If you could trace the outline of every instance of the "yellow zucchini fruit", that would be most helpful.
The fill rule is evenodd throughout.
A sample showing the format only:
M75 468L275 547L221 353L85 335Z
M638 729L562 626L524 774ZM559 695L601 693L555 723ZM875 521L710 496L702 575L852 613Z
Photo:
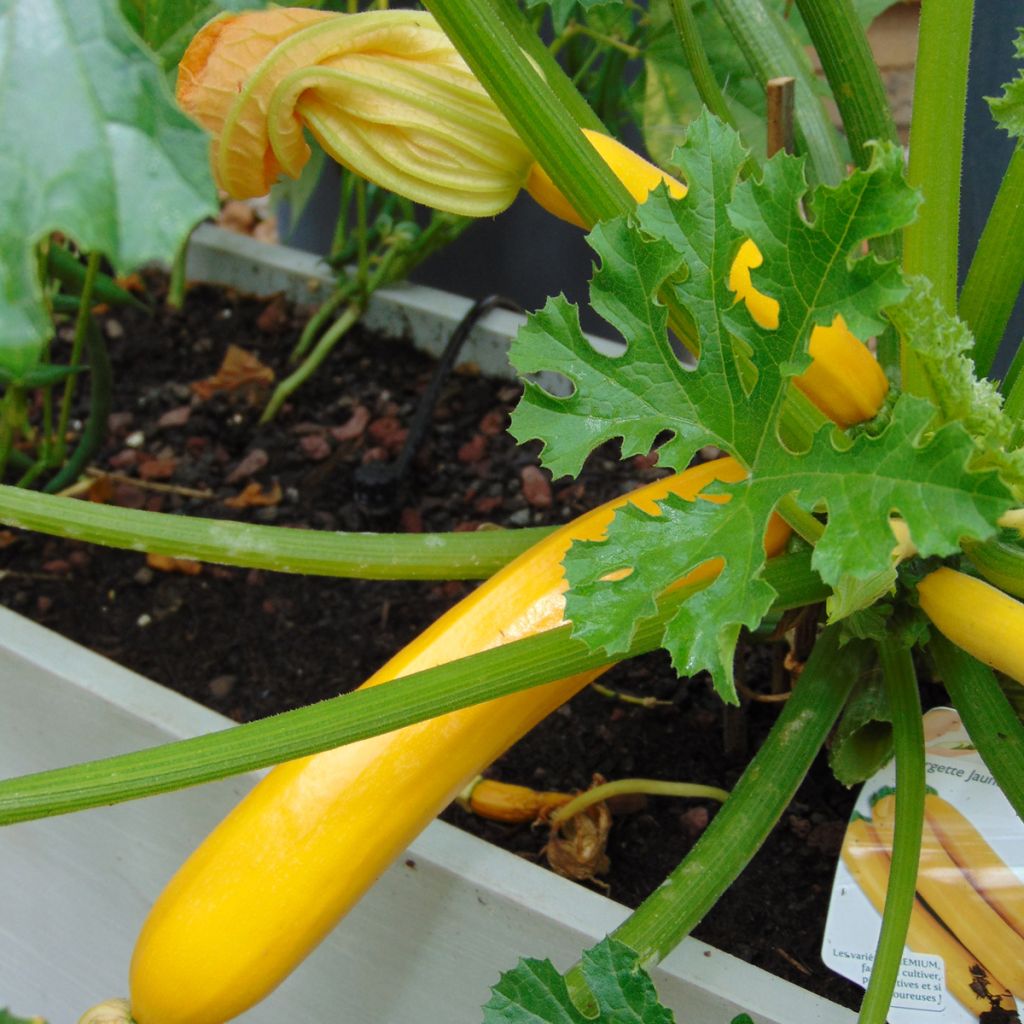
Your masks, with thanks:
M929 794L925 802L926 821L950 857L959 867L975 889L1020 936L1024 937L1024 885L971 823L958 809L937 795Z
M996 1006L1012 1014L1015 1008L1013 998L1004 985L928 911L919 899L915 899L905 944L916 953L940 956L944 963L946 988L975 1018ZM852 876L879 914L884 910L891 863L890 856L871 823L858 817L849 824L842 848L842 858Z
M932 911L966 948L995 973L1014 995L1024 997L1024 938L1015 931L976 890L966 875L951 857L926 819L923 828L917 884L917 891ZM872 819L878 836L887 851L891 851L895 820L895 796L890 794L881 798L873 804Z
M918 583L917 591L921 608L939 631L952 642L982 662L1004 673L1020 683L1024 683L1024 604L984 581L947 567L942 567L932 572Z
M276 767L220 824L177 872L153 907L138 938L130 969L131 1008L137 1024L223 1024L263 998L315 947L408 844L469 781L531 727L601 673L599 669ZM617 508L628 502L657 515L657 501L670 494L692 501L711 480L740 481L746 473L733 459L723 458L665 478L595 509L545 538L492 577L409 644L363 685L371 686L556 627L563 622L565 581L560 562L572 540L601 538ZM779 553L790 532L776 517L766 533L766 552ZM679 583L712 579L721 565L709 561ZM727 495L712 495L705 500L726 501Z

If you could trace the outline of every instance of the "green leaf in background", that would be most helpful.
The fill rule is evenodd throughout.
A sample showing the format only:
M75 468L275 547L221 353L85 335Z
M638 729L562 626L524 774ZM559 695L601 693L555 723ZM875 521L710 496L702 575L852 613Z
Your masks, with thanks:
M120 0L121 8L126 18L140 36L154 52L166 70L176 66L192 37L201 26L223 11L240 11L265 6L257 0L140 0ZM295 4L295 6L310 6L307 4Z
M892 728L892 713L880 673L876 671L865 676L856 685L829 744L829 763L835 777L844 785L851 786L862 783L892 758L893 747Z
M176 108L159 69L124 22L115 0L8 0L0 5L0 133L5 140L0 156L0 348L0 364L16 377L31 368L51 330L42 302L34 246L51 231L63 231L86 250L104 253L120 273L153 259L171 260L194 223L216 211L216 195L210 175L205 134Z
M997 124L1012 137L1019 138L1024 137L1024 70L1021 70L1013 81L1004 84L1003 96L987 99ZM1024 30L1021 30L1015 43L1016 56L1024 61Z
M492 997L484 1007L484 1024L614 1024L674 1024L674 1015L659 1002L652 980L639 964L636 953L623 943L606 938L582 954L581 971L596 1004L597 1014L584 1015L571 1000L565 980L549 960L521 959L516 968L503 974L492 990Z
M37 1016L26 1018L16 1016L8 1009L0 1008L0 1024L46 1024L45 1020L41 1017Z
M556 32L560 33L564 28L577 7L584 11L589 11L595 8L612 4L616 6L622 6L623 0L526 0L527 8L533 8L544 5L549 6L551 10L552 22Z
M605 542L575 543L566 558L567 614L588 646L616 654L628 644L633 622L653 612L655 596L690 570L715 559L725 564L715 580L685 603L668 625L663 641L681 675L709 669L723 698L735 701L731 663L740 628L756 628L775 596L762 579L765 528L780 501L795 500L807 513L827 509L828 521L811 563L829 586L889 585L893 545L888 516L899 511L923 557L958 552L960 538L992 535L995 520L1010 504L1010 493L994 474L971 471L975 442L958 422L935 429L935 408L925 400L901 395L885 428L851 438L829 428L819 432L806 452L791 451L778 438L779 413L793 374L805 368L811 330L839 315L863 339L885 327L884 310L907 292L897 267L862 255L864 241L895 231L913 216L918 200L902 179L902 154L894 147L879 147L869 170L855 172L835 188L819 187L808 193L799 160L780 154L766 164L762 180L738 182L745 156L734 132L705 114L691 126L686 145L677 155L690 189L685 199L673 202L662 189L638 209L632 224L623 219L603 224L589 237L602 262L591 287L592 304L627 340L626 354L614 359L596 353L578 331L573 308L555 299L523 329L510 358L520 372L553 371L574 384L570 397L556 397L529 383L511 424L517 440L542 439L542 461L556 473L573 472L596 445L620 436L624 458L669 432L659 451L659 463L682 470L701 445L712 444L736 457L752 474L746 481L707 489L731 497L725 504L668 498L653 517L628 504L614 517ZM753 238L765 259L753 273L753 285L780 302L779 328L761 329L727 286L730 266L744 238ZM667 285L697 331L701 355L696 369L683 368L664 338L666 314L656 294Z
M1024 450L1014 447L1014 422L1003 414L1003 396L992 381L978 378L970 353L974 346L974 340L966 324L948 312L934 294L931 284L924 276L909 279L911 290L901 302L887 311L890 319L900 333L903 343L916 353L921 385L937 411L936 424L959 421L975 439L978 447L975 464L978 468L995 468L1009 487L1024 495Z

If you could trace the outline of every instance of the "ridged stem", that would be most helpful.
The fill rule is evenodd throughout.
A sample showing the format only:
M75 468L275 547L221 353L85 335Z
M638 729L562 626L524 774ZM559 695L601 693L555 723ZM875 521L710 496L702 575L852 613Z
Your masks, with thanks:
M584 136L572 115L557 100L552 89L536 70L515 40L530 28L523 14L513 5L496 0L425 0L425 4L534 156L586 223L595 223L629 212L634 204L624 185L617 179ZM515 29L508 26L521 21Z
M984 578L994 585L1018 598L1024 599L1024 548L997 539L981 542L975 541L967 542L962 545L965 552L973 564Z
M975 337L973 356L979 375L984 376L989 372L998 351L1024 279L1024 146L1018 144L1013 153L974 254L959 300L959 315L970 327Z
M722 121L734 128L736 124L707 57L690 4L690 0L670 0L669 5L677 35L695 85L705 106Z
M814 80L805 55L785 23L775 10L760 0L718 0L716 6L763 88L775 76L793 76L796 80L795 109L795 126L803 150L809 158L811 177L822 184L836 185L846 174L838 135L817 95Z
M923 201L916 220L904 230L904 271L909 275L923 274L931 280L935 295L951 315L957 310L958 232L965 109L973 7L973 0L922 0L911 128L908 182L923 193ZM922 384L915 357L905 345L901 353L902 389L912 394L922 395Z
M551 532L551 528L424 534L351 533L297 529L128 509L32 492L9 486L0 486L0 524L111 547L229 565L311 575L372 579L484 579Z
M884 1024L891 1004L916 895L916 883L921 846L926 792L923 727L917 681L911 651L896 638L888 638L878 644L879 658L892 717L896 773L895 823L891 865L881 927L869 982L859 1013L858 1024Z
M594 804L619 796L636 794L696 799L710 799L723 803L729 796L729 792L718 787L693 783L637 778L626 778L603 783L584 791L551 813L547 820L552 824L557 824L578 815Z
M835 722L858 676L867 664L872 649L867 645L856 641L839 648L840 630L834 627L822 632L793 692L770 733L706 831L682 863L671 874L612 935L636 951L645 967L659 962L694 928L756 853L788 805ZM585 997L582 979L575 967L568 977L570 990Z
M927 648L971 739L996 782L1020 818L1024 818L1024 727L1002 691L992 670L968 654L937 632L933 633Z
M608 656L571 637L571 625L567 625L437 667L235 728L132 753L0 781L0 825L136 799L214 780L351 743L482 702L607 665ZM787 556L770 562L765 578L780 592L780 608L819 600L823 587L804 557ZM659 614L639 624L625 658L658 648L666 623L683 601L698 588L680 588L659 602ZM777 576L773 565L797 557L806 573L798 584L793 575L795 565Z

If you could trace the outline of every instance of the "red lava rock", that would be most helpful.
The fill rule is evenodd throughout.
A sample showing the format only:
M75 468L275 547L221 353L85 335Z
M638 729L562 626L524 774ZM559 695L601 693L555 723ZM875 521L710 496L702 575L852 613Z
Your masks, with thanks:
M695 838L701 834L707 828L710 818L709 812L706 806L701 805L690 808L680 815L680 821L685 831L690 837Z
M262 586L264 583L264 571L256 569L251 569L246 573L245 581L248 586Z
M289 433L298 436L323 433L324 429L322 424L310 421L303 421L289 428Z
M655 468L658 464L659 455L658 450L644 455L638 455L634 456L631 463L634 469L641 471L647 471Z
M271 615L275 615L277 611L277 608L273 600L268 598L261 603L261 609L264 614Z
M486 436L481 433L477 433L468 441L461 445L458 451L457 456L459 462L467 465L475 463L482 459L486 455L488 447L488 441Z
M172 428L184 426L188 422L192 410L190 405L183 405L170 410L160 416L158 420L158 426L162 428Z
M123 435L129 430L133 422L133 413L126 411L122 412L115 412L108 415L107 422L109 433L113 435Z
M142 509L146 503L146 494L140 489L129 484L119 483L114 488L111 498L111 504L120 507L134 509Z
M400 522L402 530L407 533L422 533L424 528L422 516L418 509L407 507L402 509L400 516Z
M363 454L361 461L364 464L377 461L387 461L388 457L388 453L386 449L380 446L376 446L366 450Z
M151 494L145 498L144 507L147 511L154 512L158 512L163 511L165 503L165 496L158 494Z
M586 489L585 484L581 481L575 481L557 490L555 497L560 503L567 504L572 504L581 501L585 494Z
M409 431L402 427L399 421L396 417L388 415L380 417L369 424L367 434L371 441L393 452L400 450L405 441Z
M54 559L46 561L42 564L41 568L43 572L58 575L65 575L69 573L71 569L70 563L64 559Z
M73 550L68 554L67 559L71 566L77 569L84 569L91 563L91 555L86 550Z
M225 483L232 485L250 477L260 471L268 464L269 458L268 454L263 448L255 448L246 453L236 466L225 478Z
M201 436L194 436L186 439L185 444L185 449L191 456L196 457L200 456L207 448L209 444L208 438Z
M177 465L177 460L172 457L152 458L143 462L137 467L140 478L149 481L170 479L173 475Z
M504 500L502 496L482 496L476 499L473 505L475 511L482 514L490 514L502 506Z
M313 461L321 461L327 458L331 452L331 445L323 434L311 434L300 438L299 447L306 458Z
M44 595L39 595L36 600L36 607L37 613L43 615L50 611L53 606L53 599Z
M235 570L222 566L207 563L206 568L209 575L215 579L224 581L233 579L235 576Z
M481 524L480 521L468 520L457 524L456 524L453 532L473 532L477 530Z
M479 425L480 432L488 436L497 436L505 431L508 420L507 414L502 409L492 409L481 418Z
M261 332L270 334L277 333L285 326L288 320L286 300L283 295L277 295L266 305L258 317L256 323L257 327Z
M139 462L139 451L129 448L125 448L111 456L108 460L109 468L119 471L124 471L132 468Z
M522 491L527 502L535 508L549 508L552 503L552 491L550 481L544 472L538 467L534 465L527 465L522 468L520 472Z
M340 443L355 439L361 436L365 430L370 418L370 412L365 406L357 405L353 410L348 420L342 425L332 428L329 432L334 440Z

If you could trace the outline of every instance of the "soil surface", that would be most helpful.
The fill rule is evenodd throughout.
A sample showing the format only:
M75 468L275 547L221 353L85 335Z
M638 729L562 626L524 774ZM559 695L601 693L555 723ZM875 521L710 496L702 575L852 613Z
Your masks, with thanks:
M461 367L442 390L429 437L412 466L404 497L393 509L360 497L353 478L363 462L394 460L434 361L406 346L353 331L269 426L257 422L269 389L258 381L203 397L190 385L215 375L232 343L256 357L282 379L302 322L281 299L257 300L205 287L192 288L182 312L164 310L161 280L146 281L155 315L123 309L106 315L103 325L113 360L116 390L105 443L94 461L93 497L132 507L326 530L467 530L489 523L504 527L558 523L661 474L646 458L619 462L615 449L596 453L578 480L553 483L537 463L535 447L517 448L504 430L520 388ZM214 566L153 566L145 556L2 529L0 536L0 602L129 667L241 722L294 708L353 688L476 584L330 580ZM638 776L732 786L772 724L780 705L750 701L742 712L725 710L705 679L680 680L658 653L615 669L600 680L615 693L657 698L651 707L588 689L543 723L488 771L494 777L547 789L584 788L596 772L609 779ZM853 794L834 781L824 762L817 764L761 852L695 932L698 938L847 1006L856 1006L861 990L828 970L818 956L832 876ZM635 907L685 855L716 811L715 803L649 798L642 809L615 818L607 848L612 868L603 881L611 898ZM547 839L543 830L484 822L453 805L445 819L533 860ZM751 690L767 691L777 653L753 641L740 649L741 668ZM246 488L265 504L241 509L228 507Z

